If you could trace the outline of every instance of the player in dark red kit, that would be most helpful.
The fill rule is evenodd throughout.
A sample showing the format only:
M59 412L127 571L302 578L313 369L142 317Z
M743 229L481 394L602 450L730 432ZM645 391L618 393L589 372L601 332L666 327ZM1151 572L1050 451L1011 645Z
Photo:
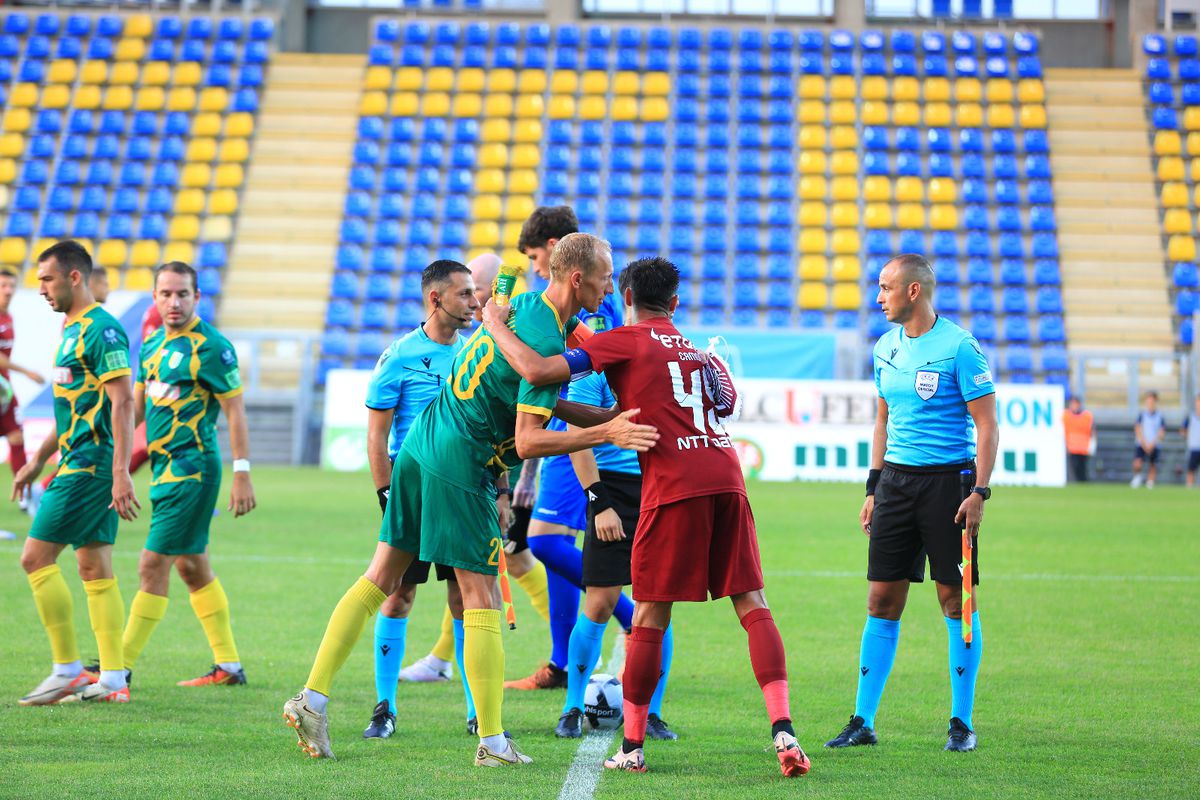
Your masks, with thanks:
M9 383L11 371L19 372L40 385L45 383L45 378L36 372L14 364L11 360L14 343L14 324L9 308L17 286L17 275L9 271L0 271L0 376L6 385L7 401L0 397L0 435L7 439L10 449L10 464L15 476L26 463L25 445L22 428L17 411L18 401Z
M625 738L619 751L605 762L606 768L645 771L643 748L649 703L659 677L663 633L670 622L672 603L729 597L749 639L751 663L765 699L782 774L791 777L808 773L810 762L796 741L790 719L786 661L782 640L766 603L755 527L738 458L722 423L733 415L737 394L727 368L720 360L697 350L670 322L678 301L678 269L664 258L650 258L631 262L622 278L629 325L599 334L564 355L544 358L522 343L507 327L508 309L490 304L484 310L485 325L510 364L533 386L560 382L591 371L604 372L622 408L640 408L639 421L659 428L659 444L639 455L643 476L641 514L634 540L631 569L636 610L628 639L624 681Z

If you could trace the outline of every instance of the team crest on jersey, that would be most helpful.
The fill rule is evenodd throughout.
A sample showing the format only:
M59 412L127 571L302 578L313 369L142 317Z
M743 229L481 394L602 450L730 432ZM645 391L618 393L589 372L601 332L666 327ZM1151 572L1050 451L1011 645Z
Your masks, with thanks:
M177 352L172 352L168 360L168 366L171 370L177 368L183 360L183 353L176 351Z
M115 344L119 338L119 332L114 328L108 328L103 331L103 336L106 341L111 344Z
M66 337L63 341L61 351L64 354L69 353L73 348L76 338L74 337Z
M55 367L53 374L53 383L60 385L66 385L72 383L73 379L73 375L72 370L68 367Z
M939 382L939 373L932 371L917 371L915 381L915 389L918 396L923 400L927 401L934 396L938 388Z
M228 366L232 366L235 362L235 357L233 351L227 348L221 353L220 358L223 363Z

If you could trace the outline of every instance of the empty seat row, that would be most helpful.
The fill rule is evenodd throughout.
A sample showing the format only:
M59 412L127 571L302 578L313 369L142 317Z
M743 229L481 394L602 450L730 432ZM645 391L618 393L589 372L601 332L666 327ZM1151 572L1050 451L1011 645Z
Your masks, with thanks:
M178 39L184 37L195 39L239 40L245 37L253 41L268 41L274 36L274 20L269 18L256 18L247 23L240 17L228 17L194 16L186 21L174 16L160 16L156 22L149 14L84 16L72 15L64 18L56 14L44 13L34 16L19 12L9 12L4 20L3 33L19 36L47 36L66 35L80 37L91 35L110 38L120 36L143 38L153 36L166 39Z
M85 46L82 40L70 37L59 39L55 45L46 37L32 37L23 45L14 35L0 35L0 58L15 59L23 56L28 64L53 58L75 61L85 58L92 62L116 61L120 62L180 62L234 64L238 63L263 64L269 59L269 44L261 41L249 41L242 45L229 41L218 41L211 44L201 39L188 39L179 44L165 39L157 39L149 42L136 38L111 39L107 38L93 38Z
M136 188L124 187L111 191L102 186L88 186L77 192L69 186L56 186L44 194L36 187L22 186L14 192L10 207L14 211L34 212L43 209L53 212L111 212L123 214L200 214L207 208L208 213L228 215L236 212L238 205L237 192L232 189L219 189L210 193L197 189L187 189L175 193L168 189L158 188L143 192ZM147 235L142 238L155 238Z

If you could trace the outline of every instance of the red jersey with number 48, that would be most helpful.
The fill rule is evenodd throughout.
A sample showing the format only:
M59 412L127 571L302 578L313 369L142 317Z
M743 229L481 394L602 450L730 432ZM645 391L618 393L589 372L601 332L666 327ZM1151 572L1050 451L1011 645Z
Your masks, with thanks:
M2 354L11 361L12 353L14 345L14 338L13 319L10 313L4 312L0 314L0 354ZM10 378L8 369L4 369L0 371L0 376L6 379Z
M682 336L667 317L661 317L599 333L579 346L587 353L595 371L604 373L622 409L641 409L634 421L657 427L660 437L656 446L638 455L643 475L641 508L645 510L692 497L731 492L745 494L745 485L738 457L731 440L721 424L721 390L706 382L705 369L708 357Z

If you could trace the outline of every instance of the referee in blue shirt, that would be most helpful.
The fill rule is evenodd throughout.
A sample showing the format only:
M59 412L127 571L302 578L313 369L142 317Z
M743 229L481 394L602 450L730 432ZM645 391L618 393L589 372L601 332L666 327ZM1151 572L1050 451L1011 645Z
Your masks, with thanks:
M927 556L947 626L952 703L946 750L965 752L976 748L971 711L983 640L977 611L973 617L973 646L967 649L962 642L961 539L962 525L973 537L978 534L998 445L997 415L992 375L978 342L970 333L936 314L931 303L936 283L932 266L922 255L902 254L891 259L880 273L878 301L888 321L899 325L882 336L873 350L875 384L879 395L870 472L859 523L869 538L868 578L868 616L862 638L856 708L848 724L826 747L843 747L876 744L875 715L897 650L901 618L911 582L923 582ZM965 476L974 488L963 498ZM974 577L979 580L978 553L976 549Z

